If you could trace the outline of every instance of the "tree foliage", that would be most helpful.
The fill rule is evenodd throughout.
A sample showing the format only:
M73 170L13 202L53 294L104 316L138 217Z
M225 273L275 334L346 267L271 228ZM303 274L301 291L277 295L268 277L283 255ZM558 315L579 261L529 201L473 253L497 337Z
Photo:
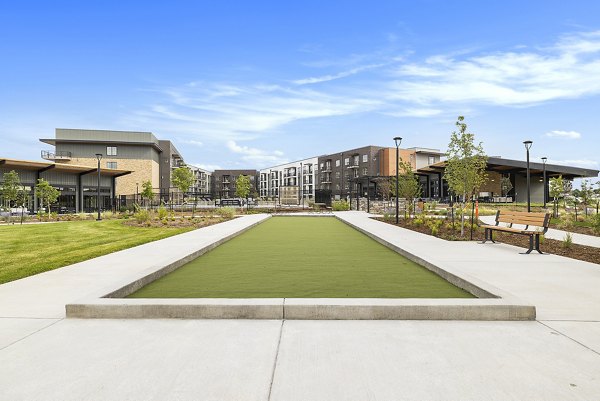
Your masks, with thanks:
M236 197L242 198L244 199L248 197L250 193L251 188L250 177L245 175L241 175L237 178L236 183L236 188L235 193Z
M152 201L154 194L153 189L152 182L148 180L142 183L142 191L140 195L142 199Z
M588 214L587 208L592 202L594 198L594 194L593 185L589 180L582 180L581 185L579 192L579 197L581 202L584 206L585 210L584 209L586 217Z
M37 195L42 201L41 209L43 209L45 203L48 207L48 215L50 212L50 206L57 200L60 195L60 191L50 185L47 181L40 177L36 186L36 191Z
M388 177L379 177L374 180L376 183L377 193L382 197L383 201L389 201L391 196L391 192L392 182L390 178Z
M175 187L176 187L185 195L186 192L190 190L188 189L193 186L194 180L194 175L190 168L186 166L181 166L173 171L172 176L172 181Z
M19 176L17 172L13 170L3 175L3 182L0 188L0 193L2 196L4 206L10 208L14 202L18 200L21 189L21 184Z
M407 216L407 206L409 214L412 212L412 207L414 199L420 196L421 192L421 187L418 178L412 170L410 163L400 160L398 163L398 193L396 193L396 178L392 177L392 182L391 191L394 196L405 199L405 219Z
M502 196L507 196L509 192L513 189L513 186L509 176L502 176L500 183L501 188Z
M447 165L445 170L444 177L448 183L450 191L462 197L461 206L463 210L461 222L461 236L464 235L464 211L467 200L471 200L473 196L487 180L486 166L487 164L487 157L484 152L481 141L477 146L474 142L474 134L467 132L467 125L464 121L464 116L459 116L455 124L458 130L452 132L450 141L447 152Z

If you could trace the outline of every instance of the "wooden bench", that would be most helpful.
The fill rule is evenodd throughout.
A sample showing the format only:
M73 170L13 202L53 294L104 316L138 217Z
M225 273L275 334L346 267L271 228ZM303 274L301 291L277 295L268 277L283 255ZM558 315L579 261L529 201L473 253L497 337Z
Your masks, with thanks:
M513 211L502 211L498 210L496 214L495 225L484 225L481 227L485 228L485 239L482 244L489 240L495 243L493 239L493 231L499 231L529 236L529 249L524 253L528 254L535 250L541 254L539 237L547 232L550 220L550 213L517 212ZM513 228L513 224L525 226L523 228ZM508 224L508 226L501 225L499 223Z

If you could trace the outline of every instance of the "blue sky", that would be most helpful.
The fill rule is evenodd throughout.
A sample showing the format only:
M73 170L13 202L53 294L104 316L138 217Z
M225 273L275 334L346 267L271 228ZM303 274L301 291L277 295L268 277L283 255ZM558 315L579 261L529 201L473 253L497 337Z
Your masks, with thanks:
M0 14L0 156L36 160L44 145L37 138L53 136L55 127L151 131L160 138L173 140L188 162L210 168L258 168L368 144L393 146L392 136L403 136L403 147L421 146L445 149L457 116L462 114L488 154L524 159L523 140L533 139L532 160L546 155L550 162L600 169L600 1L539 1L326 1L217 1L122 2L110 1L2 2Z

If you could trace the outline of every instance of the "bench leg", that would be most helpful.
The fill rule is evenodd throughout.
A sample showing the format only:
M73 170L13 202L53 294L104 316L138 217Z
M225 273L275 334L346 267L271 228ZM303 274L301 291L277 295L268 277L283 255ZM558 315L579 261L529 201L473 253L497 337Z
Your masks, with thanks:
M491 241L492 243L496 243L495 242L493 239L493 230L489 229L490 228L485 228L484 236L484 240L480 243L485 244L488 240Z
M487 233L489 233L489 229L487 228L485 228L484 236L484 240L480 243L483 244L485 244L487 242L489 234Z
M532 252L534 245L533 239L533 235L530 235L529 238L529 249L524 253L526 254L530 254Z
M539 234L536 234L535 237L535 250L539 251L538 252L538 253L543 254L541 250L540 249L540 241Z

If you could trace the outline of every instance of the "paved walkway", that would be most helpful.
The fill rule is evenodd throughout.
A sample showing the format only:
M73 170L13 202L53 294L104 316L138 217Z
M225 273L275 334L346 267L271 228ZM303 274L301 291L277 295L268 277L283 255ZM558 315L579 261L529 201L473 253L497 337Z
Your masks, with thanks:
M577 244L600 248L600 237L596 236L589 235L577 233L571 233L573 242ZM565 237L568 231L566 231L550 228L545 235L546 238L562 241ZM487 224L495 224L495 216L481 216L480 220Z
M328 400L594 400L600 396L600 266L551 255L520 255L520 249L508 245L447 242L369 219L364 212L343 212L336 215L429 260L446 265L535 304L538 308L538 322L386 321L178 320L103 320L63 319L65 304L126 281L154 262L176 259L178 255L257 222L265 216L252 215L0 286L0 400Z

